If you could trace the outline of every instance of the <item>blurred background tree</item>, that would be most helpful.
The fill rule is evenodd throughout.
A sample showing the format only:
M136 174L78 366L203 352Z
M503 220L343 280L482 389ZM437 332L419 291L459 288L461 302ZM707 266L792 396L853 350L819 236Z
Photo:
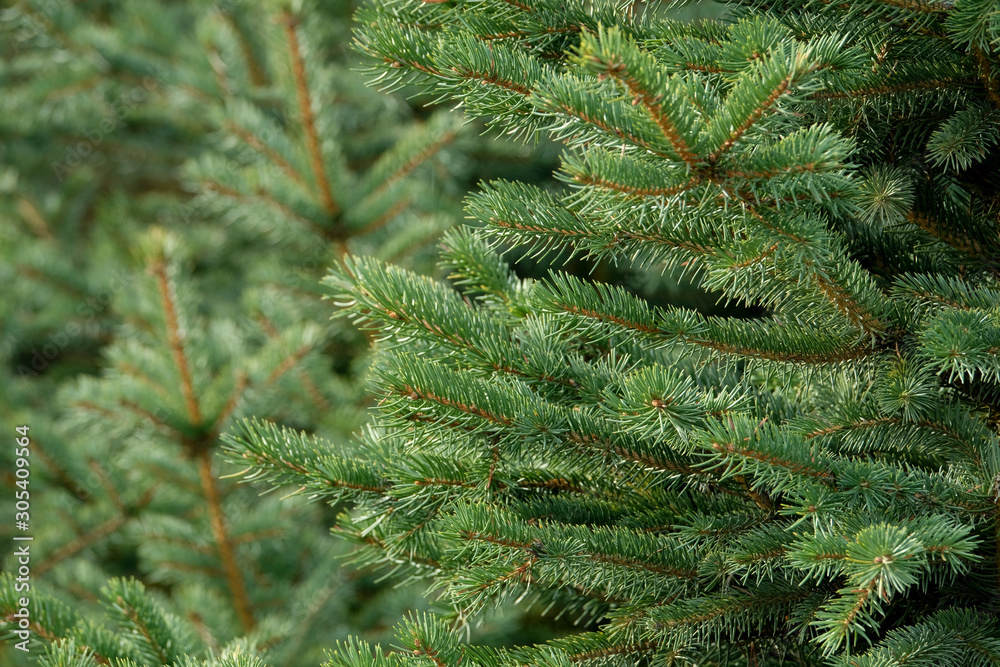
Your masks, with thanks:
M253 414L343 442L366 421L368 401L360 375L367 366L368 341L350 326L330 321L317 281L344 252L371 254L430 272L434 238L462 218L461 197L480 179L516 173L543 182L552 170L555 154L480 136L482 129L422 98L411 102L367 88L349 41L354 2L301 3L89 1L69 2L16 2L0 12L0 283L0 432L30 426L33 590L50 594L86 618L99 607L100 591L111 576L138 577L164 610L177 616L203 650L215 650L240 635L269 650L276 664L316 664L333 637L356 633L378 639L403 609L425 606L419 587L397 589L366 574L340 569L336 559L347 550L327 534L337 508L268 495L226 478L216 455L219 434L237 417ZM13 449L3 448L3 495L14 499ZM3 644L0 661L25 665L25 655ZM5 532L0 554L8 570L13 543Z

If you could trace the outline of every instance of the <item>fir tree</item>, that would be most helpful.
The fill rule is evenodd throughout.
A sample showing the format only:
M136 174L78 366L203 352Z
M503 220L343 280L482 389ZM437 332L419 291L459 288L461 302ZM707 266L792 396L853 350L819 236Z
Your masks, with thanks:
M419 3L399 0L367 6L357 40L389 83L416 82L516 136L547 132L564 143L561 192L497 180L466 202L480 229L447 234L443 258L455 288L369 258L349 257L325 280L342 313L374 331L379 351L372 372L381 415L353 456L317 439L260 421L246 422L230 440L231 456L273 483L302 485L314 497L355 502L339 531L362 545L367 561L431 580L450 613L412 619L400 628L400 647L388 655L356 641L338 646L329 665L472 664L988 665L1000 662L1000 625L995 617L1000 573L997 485L1000 472L1000 254L997 177L999 8L994 2L867 2L844 5L779 0L736 7L729 23L683 24L621 3L542 0ZM650 303L620 287L554 271L546 280L519 280L494 250L498 244L682 273L730 301L762 308L760 317L709 317L687 308ZM507 603L533 603L594 625L546 644L495 650L462 643L460 630L485 609Z
M680 24L626 3L541 0L418 3L398 0L369 7L358 39L392 83L412 80L517 136L546 131L565 143L561 192L512 181L496 181L466 203L481 229L448 233L442 246L454 288L371 258L347 257L325 281L344 314L374 329L379 348L372 371L381 415L350 452L321 438L260 420L246 422L228 439L231 457L274 485L293 485L330 503L353 502L338 529L360 545L363 561L434 582L446 612L412 618L400 627L398 650L387 654L355 639L336 647L330 665L477 664L986 665L1000 663L1000 628L995 615L1000 573L997 484L1000 473L1000 345L996 175L998 10L995 3L868 2L845 6L780 0L737 8L730 23ZM542 281L518 279L495 250L508 245L680 273L730 300L762 309L760 317L720 317L643 299L621 287L557 272ZM115 583L107 597L139 635L113 648L97 628L60 621L54 603L36 602L51 638L68 637L50 663L91 660L94 653L158 665L175 661L156 647L188 645L146 598ZM593 626L545 644L497 649L462 642L463 633L486 609L528 602Z

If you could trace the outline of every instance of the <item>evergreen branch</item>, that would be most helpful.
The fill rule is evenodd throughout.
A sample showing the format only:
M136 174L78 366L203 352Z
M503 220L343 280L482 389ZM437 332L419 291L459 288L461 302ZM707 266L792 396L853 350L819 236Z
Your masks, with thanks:
M386 211L382 215L366 224L358 234L362 235L371 233L380 229L397 217L401 212L411 207L411 199L405 196L395 203Z
M819 364L846 361L870 355L874 350L869 343L838 339L819 329L810 331L805 338L790 338L785 336L782 328L766 321L718 321L681 309L659 312L651 310L647 304L621 289L599 284L586 284L566 276L555 277L550 284L535 290L539 310L579 317L581 328L596 333L590 323L607 323L628 331L648 336L660 345L669 345L671 341L697 346L723 353L775 361Z
M169 394L161 384L155 381L134 364L126 361L119 361L116 365L116 370L122 374L122 376L133 378L150 389L165 402L169 402Z
M411 400L421 399L437 403L444 406L449 407L499 425L509 426L514 423L512 418L501 415L494 414L473 404L468 404L462 401L453 399L407 385L404 385L397 390L398 395Z
M636 231L624 229L615 232L613 242L632 240L685 250L701 255L711 256L717 254L718 249L701 243L696 240L686 240L682 238L669 237L661 233Z
M769 514L773 514L775 507L774 502L768 494L758 491L747 481L746 477L742 475L734 476L734 478L744 490L746 494L760 509ZM761 558L768 558L768 555L760 554ZM778 553L784 553L783 547ZM776 463L773 459L770 463ZM737 557L737 562L740 562Z
M59 600L40 593L35 593L30 598L28 608L29 612L28 629L37 637L50 643L55 643L70 633L71 629L79 623L79 615L67 605ZM19 626L20 619L25 617L18 612L24 605L20 604L21 591L15 590L15 578L13 572L0 573L0 620L5 631Z
M881 3L893 7L921 13L934 14L945 14L954 9L954 3L950 2L938 2L931 0L877 0Z
M485 590L508 581L515 580L520 583L532 580L531 569L540 559L532 553L526 560L512 570L498 577L483 582L478 586L478 590Z
M261 386L266 387L275 383L290 370L300 363L303 358L315 347L311 344L307 343L302 345L292 353L286 357L282 361L269 375L264 381Z
M779 243L775 243L770 246L765 248L760 252L750 256L743 260L731 264L731 268L735 270L744 269L756 265L762 264L768 258L772 256L779 247Z
M966 235L962 235L953 227L949 227L929 213L911 211L906 215L906 220L932 236L971 257L981 260L989 258L989 254L983 243Z
M324 209L331 218L336 218L340 212L340 208L333 198L325 168L311 103L304 64L300 50L296 28L299 20L290 14L285 14L282 18L289 47L302 123L307 139L307 147L314 175Z
M415 632L413 632L412 637L415 648L413 652L415 655L427 657L436 667L448 667L447 663L440 659L439 654L434 648L423 644Z
M462 488L473 488L477 485L471 482L459 480L454 480L439 478L423 478L414 480L411 483L415 486L421 487L424 486L446 486Z
M389 489L391 484L385 479L385 472L379 467L362 465L362 461L318 455L323 441L305 438L302 434L286 429L280 428L269 422L244 421L237 424L235 433L223 434L224 449L230 460L237 464L249 464L257 469L254 473L246 475L246 479L260 479L280 483L301 483L303 477L307 478L307 486L316 491L341 488L383 496Z
M18 264L16 268L18 272L26 277L39 282L50 284L70 296L83 300L92 297L86 291L66 281L61 280L57 277L26 264Z
M162 308L166 323L166 330L168 341L181 381L181 388L191 425L197 427L201 425L202 419L198 402L195 396L193 383L186 358L178 321L175 300L167 274L166 260L159 258L150 268L156 280L160 295Z
M668 197L691 189L704 181L703 175L686 173L687 169L678 169L674 163L663 165L661 160L626 155L606 150L591 148L579 157L571 154L564 157L563 169L577 185L590 186L621 193L629 197ZM590 188L583 187L580 194L591 192Z
M797 184L801 179L780 179L788 176L812 174L827 174L842 179L842 183L819 181L819 187L809 189L813 199L820 193L824 196L834 196L833 188L839 185L843 189L851 188L852 183L848 180L847 173L851 165L849 160L855 149L853 142L842 136L831 126L826 124L816 124L793 132L775 142L762 146L755 146L753 151L734 156L730 164L719 165L726 178L736 177L751 180L770 180L779 183L790 181Z
M121 399L116 403L120 406L161 428L174 433L180 434L181 430L176 426L164 420L157 414L145 408L134 401ZM108 410L101 412L107 416L113 416L115 412ZM78 402L77 405L84 407L92 407L86 402Z
M574 180L582 186L594 186L614 190L632 196L645 197L669 196L678 194L698 185L702 180L697 176L682 184L668 187L638 187L625 183L619 183L608 179L604 179L594 174L574 176Z
M38 577L60 563L78 554L90 546L99 542L117 531L132 518L126 513L122 513L107 520L92 530L63 545L50 554L32 570ZM133 509L139 509L149 501L138 505ZM148 493L150 501L153 494Z
M769 94L765 97L754 107L749 115L739 126L732 129L727 137L720 146L710 153L708 159L710 163L716 162L720 156L729 150L739 139L748 130L766 113L789 88L793 80L793 75L789 74L771 88Z
M141 596L141 586L133 585L118 580L113 582L114 606L131 625L134 631L140 635L161 665L169 665L172 661L173 651L169 641L163 643L162 628L152 626L151 623L160 620L149 613L152 609L152 605L144 599L138 600L141 607L137 608L133 597L137 591Z
M839 619L832 618L826 623L816 625L825 626L833 626L825 634L824 640L826 644L828 653L833 652L843 641L850 641L851 631L861 627L857 620L863 609L868 604L875 589L881 579L881 575L871 578L864 586L847 590L853 596L854 602Z
M535 11L532 7L518 0L500 0L504 3L517 8L528 13Z
M502 510L464 506L454 516L458 531L464 534L475 534L479 541L500 546L501 550L510 549L527 554L527 560L512 571L501 565L484 570L489 575L496 573L501 580L519 578L537 564L546 572L545 564L560 562L570 565L581 558L594 563L681 580L697 579L698 573L694 560L682 554L672 552L659 538L619 527L607 528L553 524L537 526L527 524ZM620 572L607 575L613 581L646 590L650 584ZM573 577L572 570L566 571L562 564L551 574L560 580ZM475 587L478 593L498 584L497 577L491 577ZM489 527L485 531L480 528L484 522ZM625 597L637 595L638 591Z
M497 41L507 39L519 39L527 37L534 33L525 30L517 29L513 29L502 32L487 34L477 34L476 37L484 41ZM541 28L540 33L548 35L559 34L576 33L580 32L584 29L579 25L568 25L559 27L555 26L545 26Z
M960 433L944 424L927 419L920 419L910 422L905 420L901 417L891 416L887 416L874 419L863 419L859 421L831 425L802 434L807 440L825 436L848 430L861 430L878 427L884 425L895 425L910 424L939 433L956 442L962 449L966 450L966 442Z
M589 490L580 485L574 484L567 480L562 478L553 478L551 479L532 481L522 481L517 484L518 488L533 489L540 489L553 490L559 492L569 492L582 494L590 492Z
M914 289L908 292L908 295L917 299L927 301L935 304L963 310L970 310L972 306L944 296L926 291L922 291Z
M619 316L583 307L573 304L565 304L562 308L564 312L603 322L611 323L623 328L646 334L657 334L661 331L660 327L643 323Z
M814 279L820 290L837 309L840 313L844 315L852 325L856 326L869 334L876 334L885 331L885 324L871 314L868 310L864 308L840 285L828 276L817 271L814 275Z
M989 58L982 49L977 46L973 48L973 53L979 67L979 75L982 83L987 92L987 97L997 109L1000 109L1000 83L998 83L997 78Z
M32 439L33 454L39 458L57 483L78 499L82 501L87 501L91 495L90 491L71 475L70 471L57 462L48 452L43 440L40 440L36 434Z
M884 332L885 324L859 302L856 296L840 283L849 282L849 275L836 277L818 267L814 260L808 258L805 262L819 291L834 308L854 326L871 335L875 335ZM801 233L780 226L772 221L771 215L766 217L747 203L747 209L753 218L768 230L801 246L808 246L813 243ZM866 279L870 284L870 278L866 275L862 275L862 280Z
M533 547L533 542L527 541L519 541L496 536L490 533L467 530L460 530L459 535L464 538L471 541L479 541L504 547L529 552Z
M1000 290L988 285L974 286L962 281L939 274L905 274L896 278L891 295L913 309L917 318L928 313L948 309L957 309L967 311L974 308L989 309L1000 300Z
M794 174L815 173L818 167L813 163L807 164L793 164L783 167L753 171L742 171L738 169L734 169L726 170L724 176L731 177L747 179L771 179L778 176Z
M299 378L310 397L318 409L322 412L328 412L331 406L329 402L324 396L305 368L299 368Z
M369 533L365 534L359 533L351 533L344 531L337 531L352 538L356 541L385 553L393 553L395 550L389 544ZM435 570L441 570L442 564L435 559L410 552L407 554L410 563L416 561L423 566Z
M823 90L812 93L811 98L815 100L824 100L847 99L859 97L867 97L879 95L890 95L898 93L926 90L940 90L967 85L973 82L969 79L957 77L945 77L938 79L869 87L847 90Z
M88 466L99 478L102 486L114 505L122 514L126 515L130 513L120 495L116 487L97 461L91 460ZM140 500L140 507L149 502L153 495L155 489L155 485L144 494L144 500Z
M368 171L360 187L365 194L365 201L378 199L393 185L411 174L422 164L460 136L460 130L456 127L453 119L447 114L440 113L434 115L430 120L402 137L391 150L384 153Z
M890 631L883 640L864 653L838 656L835 663L836 667L907 667L920 664L938 664L956 667L975 664L987 664L1000 661L1000 654L995 641L999 629L995 619L974 609L944 609L936 612L924 621Z
M240 202L253 202L255 197L280 213L288 219L297 221L321 238L334 241L338 236L333 230L321 226L297 212L287 205L277 199L269 192L261 188L257 188L253 194L245 194L237 190L214 181L203 181L202 186L205 190L217 192Z
M507 220L494 217L489 217L487 221L496 226L505 229L532 232L542 234L548 234L570 238L574 237L587 236L586 232L576 229L565 228L561 229L528 223L518 220Z
M992 319L989 310L974 309L969 311L955 310L939 312L925 322L916 332L921 346L921 356L937 372L946 374L950 380L965 381L975 378L990 384L1000 381L1000 330Z
M409 67L417 70L427 75L439 78L444 78L446 74L433 67L415 60L407 60L399 58L386 58L385 61L391 68L398 68Z
M249 632L254 628L255 622L241 569L236 559L235 552L227 528L220 496L212 466L212 454L210 449L204 448L197 452L197 462L202 488L206 498L213 535L218 549L218 554L221 559L235 610L244 631Z
M51 226L31 200L27 196L19 198L17 206L18 211L27 223L32 232L40 239L51 241L55 238L51 230Z
M650 82L635 69L642 71L642 65L651 70L651 59L623 39L619 31L606 31L601 29L595 41L585 37L581 52L581 58L592 63L591 68L599 67L603 70L602 75L607 75L624 85L637 103L641 103L679 157L691 167L697 167L699 160L672 117L678 113L679 104L675 101L669 110L664 105L664 94L676 96L676 92L653 93L649 87Z
M106 656L96 651L91 647L86 645L80 645L78 649L74 639L56 635L40 623L31 621L26 628L36 636L50 644L56 651L64 650L72 657L74 667L90 667L87 661L91 660L101 665L112 665L116 667L122 663ZM19 621L11 616L8 620L14 625ZM45 658L50 658L55 651L51 651ZM82 658L82 662L75 661Z
M219 413L210 430L214 434L219 433L223 424L231 415L235 409L249 384L248 377L246 373L242 370L237 372L236 382L230 397Z
M347 305L357 310L367 319L378 317L388 325L405 324L459 348L471 350L478 349L470 337L485 330L507 339L506 333L492 321L482 317L458 299L458 294L434 284L429 280L371 260L359 258L348 258L343 267L347 280L336 274L331 274L324 280L325 284L346 288L350 293L343 295L353 300ZM450 332L429 316L442 307L449 307L449 312L456 322L468 323L474 326ZM416 294L417 300L410 298L407 292ZM384 286L389 281L387 290Z
M601 438L595 434L586 434L571 430L567 435L567 440L577 445L583 445L589 450L596 450L602 452L609 451L614 453L622 459L636 463L645 468L650 468L666 472L687 475L701 475L702 471L688 464L674 461L667 461L655 458L651 454L626 447L622 444Z
M650 622L655 629L677 632L679 628L703 625L710 625L712 621L759 609L764 606L773 607L798 601L810 595L810 591L799 587L791 588L782 587L774 591L754 591L754 595L744 592L681 601L672 605L662 605L650 611Z
M642 569L657 574L680 579L693 579L698 577L698 570L692 570L660 565L635 558L630 558L613 554L591 553L587 555L591 561L610 564L632 569Z
M474 590L477 592L482 592L495 587L501 584L512 581L516 583L527 583L533 580L531 573L531 568L540 560L534 554L530 554L526 560L512 569L490 579L486 579L477 585Z
M473 426L454 419L449 417L445 418L428 415L422 412L416 412L416 413L405 415L406 421L438 425L451 429L460 430L471 434L477 432L477 429Z
M450 290L442 290L425 279L421 281L411 274L373 263L353 260L345 263L346 272L350 278L350 289L354 290L358 301L350 307L369 320L382 319L384 328L391 330L405 329L423 336L429 334L429 339L436 344L443 342L472 354L491 370L514 376L575 387L572 378L561 378L529 366L525 368L509 363L512 359L506 352L514 348L509 332L458 298L458 294ZM451 327L446 328L435 321L442 308L448 310ZM384 280L395 280L390 288ZM329 277L327 283L333 282L334 276ZM412 392L408 387L403 394Z
M206 57L215 76L217 87L223 98L231 98L233 94L227 74L225 64L222 59L217 48L211 45L206 44Z
M567 105L563 105L559 107L562 112L569 116L578 118L583 121L597 128L622 140L644 149L656 155L663 157L667 157L667 154L654 147L651 143L624 129L609 124L602 119L588 113L582 110L574 110Z
M661 643L654 641L643 641L638 643L619 645L614 645L604 648L599 648L574 654L570 654L567 658L570 662L576 663L609 658L617 656L639 654L647 654L656 651L659 647Z
M654 155L670 159L670 154L658 148L652 143L633 132L628 128L613 123L605 116L600 116L596 113L585 108L577 108L565 100L555 97L551 99L540 99L538 103L546 113L560 113L579 120L605 133L631 145L645 150ZM563 92L559 90L552 90L549 94ZM535 93L539 95L543 93Z
M250 76L251 84L258 87L267 85L268 81L266 73L261 63L254 52L252 45L243 26L237 18L235 13L227 11L220 12L233 31L236 35L245 62L247 63Z
M470 227L464 226L446 231L441 241L442 257L442 266L450 272L448 279L452 281L466 293L474 291L508 304L515 302L520 282L508 264L489 248L489 244L480 235L473 233Z
M476 37L484 41L497 41L507 39L515 39L527 36L529 33L523 30L510 30L508 31L491 34L477 34Z
M307 188L305 180L301 174L279 153L247 129L231 119L227 121L227 127L254 149L269 159L290 177L294 181Z
M752 447L739 445L731 441L725 442L709 441L709 447L715 451L725 454L733 454L762 463L768 466L782 468L794 474L810 477L830 483L835 482L835 477L830 471L811 465ZM769 509L765 507L761 509Z
M503 77L498 74L489 72L479 72L471 69L456 66L452 68L453 72L463 79L479 81L493 85L505 90L524 96L531 94L531 89L512 80Z

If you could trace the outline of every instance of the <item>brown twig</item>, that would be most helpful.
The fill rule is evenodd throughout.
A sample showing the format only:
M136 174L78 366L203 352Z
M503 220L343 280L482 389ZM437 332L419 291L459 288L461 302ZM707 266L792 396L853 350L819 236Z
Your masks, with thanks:
M289 13L283 16L286 35L288 40L293 71L303 127L306 134L308 152L324 209L330 217L336 217L340 210L332 195L325 168L311 103L304 64L296 31L298 20Z
M187 361L184 352L183 341L179 328L174 295L168 280L165 261L160 260L151 267L151 271L156 279L161 298L161 304L164 312L169 346L173 355L181 380L181 388L189 417L193 426L200 426L202 419L199 406L194 392L193 383Z
M255 620L252 613L241 570L236 560L235 552L227 529L220 496L212 466L212 456L210 448L202 448L197 455L197 460L202 487L206 497L212 530L237 616L245 632L250 632L255 626Z

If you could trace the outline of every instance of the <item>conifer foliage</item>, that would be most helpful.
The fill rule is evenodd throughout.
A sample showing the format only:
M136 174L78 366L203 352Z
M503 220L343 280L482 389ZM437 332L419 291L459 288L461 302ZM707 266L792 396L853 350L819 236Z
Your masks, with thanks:
M623 3L564 0L490 0L479 2L388 0L365 9L358 38L388 85L416 82L515 136L546 132L565 144L560 192L513 181L494 181L466 202L480 228L447 234L442 256L455 288L366 257L348 257L324 281L341 312L375 333L379 352L372 370L381 415L352 457L315 438L259 421L245 422L230 439L231 456L271 483L300 485L317 498L355 502L339 529L360 544L366 561L431 579L452 613L409 620L400 630L400 648L388 654L356 641L337 647L330 665L610 664L775 665L984 665L1000 663L1000 628L995 615L1000 585L1000 308L997 157L1000 8L993 2L864 2L847 4L775 0L736 7L729 23L681 24ZM539 281L519 280L496 252L514 244L541 255L568 254L685 274L729 300L762 308L759 318L708 317L690 309L650 303L617 286L557 272ZM543 645L494 650L461 643L462 629L487 607L528 602L591 626Z

